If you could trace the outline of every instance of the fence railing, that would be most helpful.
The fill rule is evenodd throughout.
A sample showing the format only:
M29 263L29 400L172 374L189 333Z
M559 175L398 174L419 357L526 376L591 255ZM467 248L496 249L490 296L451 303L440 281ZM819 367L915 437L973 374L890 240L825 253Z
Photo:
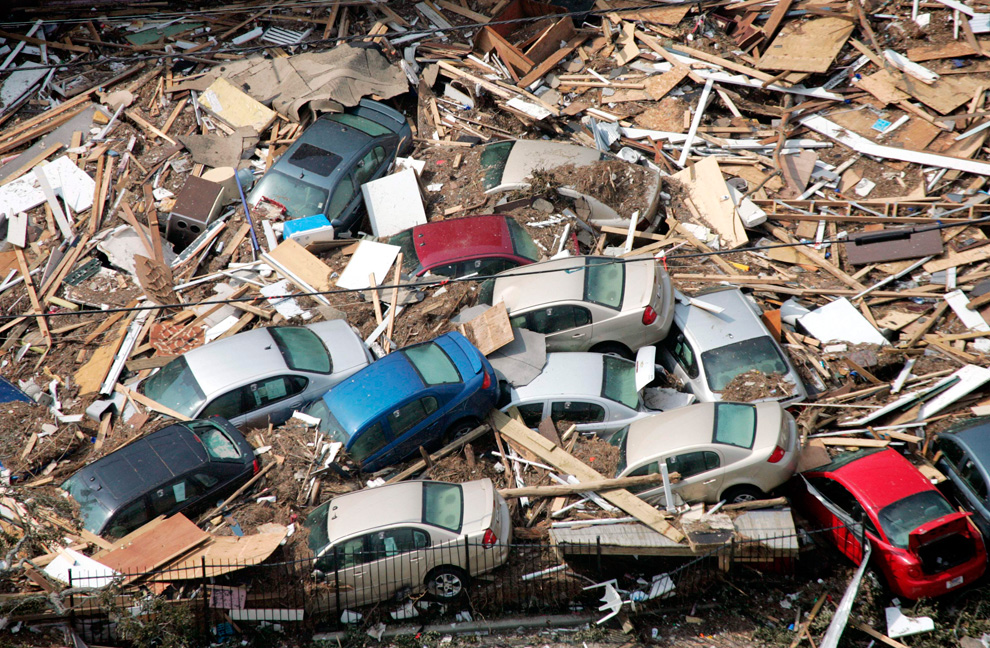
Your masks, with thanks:
M799 538L795 533L754 540L737 540L692 557L618 556L609 554L600 542L562 547L548 542L489 546L465 539L433 547L405 547L386 541L369 550L365 543L358 552L343 547L334 554L312 559L245 566L232 563L205 563L160 571L123 574L115 577L75 570L69 573L72 588L100 587L104 595L75 594L66 600L69 613L97 644L113 638L113 623L93 623L94 617L161 613L150 609L153 597L167 597L193 612L201 630L221 635L234 623L262 622L299 625L311 629L333 629L354 623L415 619L417 623L462 618L491 618L514 613L599 609L604 589L587 587L611 580L624 601L634 600L640 609L660 609L690 601L736 564L743 563L754 569L737 570L733 577L737 585L749 577L790 579L797 565ZM106 590L115 588L121 597L107 596Z

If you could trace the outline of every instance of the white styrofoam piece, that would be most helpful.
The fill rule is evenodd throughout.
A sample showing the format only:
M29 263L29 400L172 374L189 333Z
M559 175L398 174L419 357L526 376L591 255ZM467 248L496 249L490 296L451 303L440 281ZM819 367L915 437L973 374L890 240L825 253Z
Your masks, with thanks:
M425 224L427 220L415 171L407 169L364 184L361 188L373 232L376 237L384 237L393 235L419 224Z
M374 272L375 285L379 285L385 279L401 248L397 246L370 241L361 240L356 251L336 282L336 287L359 290L370 287L369 276Z
M44 570L45 574L54 579L66 584L71 583L76 587L84 587L101 588L111 584L119 573L107 566L85 555L71 549L66 548L61 550L52 562L47 565ZM71 569L71 581L68 576Z
M230 315L215 325L209 328L205 333L205 342L211 342L219 337L236 325L239 319L236 315Z
M891 638L896 638L934 630L934 622L932 618L927 616L915 617L909 617L903 614L900 607L893 606L885 608L887 627L887 636Z
M554 114L543 106L516 97L506 102L507 106L519 111L539 121Z
M54 192L64 200L73 213L79 213L91 207L95 185L95 181L84 171L80 169L65 155L46 165L35 167L43 169L46 177ZM20 178L0 187L0 208L12 212L27 211L45 202L46 198L34 174L26 174Z
M990 369L971 365L967 365L938 382L931 388L934 390L954 380L959 380L955 384L936 396L931 400L923 404L918 413L917 420L923 420L936 414L944 408L975 390L990 381Z
M944 295L944 298L956 315L968 329L976 331L986 332L990 331L990 324L987 323L979 311L971 310L967 307L970 298L960 290L958 289Z
M395 168L396 172L407 169L411 169L415 170L417 174L421 174L425 170L426 162L425 160L421 160L409 157L396 157L396 166Z
M847 298L841 298L814 310L803 316L798 320L809 332L813 336L823 342L843 341L854 344L862 343L884 345L890 344L871 323L852 304Z

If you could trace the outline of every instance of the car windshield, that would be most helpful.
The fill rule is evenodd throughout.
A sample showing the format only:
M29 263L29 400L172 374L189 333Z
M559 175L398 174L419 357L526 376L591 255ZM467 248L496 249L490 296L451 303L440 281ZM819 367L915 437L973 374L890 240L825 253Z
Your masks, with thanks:
M455 533L459 533L461 528L463 513L463 504L462 489L460 485L456 484L429 482L423 485L423 523L443 528Z
M623 263L608 259L588 258L586 262L585 287L584 299L590 302L617 309L621 307L624 291L625 269Z
M306 517L305 524L308 530L308 546L314 555L318 555L329 544L329 535L327 523L329 507L333 500L330 500L321 505Z
M303 371L321 373L332 373L331 357L321 339L312 330L301 327L273 327L268 329L276 343L283 358L290 369L297 371Z
M158 403L189 417L193 417L205 402L206 397L194 376L184 356L180 356L167 364L143 383L140 389L142 393Z
M99 533L109 517L111 512L96 498L95 492L91 487L76 474L66 480L61 486L63 490L67 491L80 506L80 515L85 529L93 533Z
M509 156L515 144L512 140L489 145L484 148L481 154L479 162L484 172L483 185L484 190L488 190L500 185Z
M211 459L223 461L241 459L241 451L233 440L216 424L211 421L193 421L183 424L189 429L200 439Z
M942 516L955 512L948 502L938 491L930 490L916 493L895 502L881 509L878 514L880 525L891 544L900 548L908 548L910 533L919 527Z
M356 129L370 136L375 137L389 134L392 132L386 127L373 121L358 115L343 113L336 113L327 117L327 119Z
M279 204L286 209L288 219L300 218L322 214L329 195L327 190L308 183L275 170L265 174L257 186L252 192L252 204L257 204L263 196Z
M756 430L756 408L752 404L721 402L715 404L715 417L713 442L751 449L755 440Z
M632 409L636 409L639 404L639 396L635 382L635 363L625 359L612 356L603 356L603 379L601 396L616 401Z
M627 464L626 453L626 442L630 426L626 426L615 433L609 440L610 444L619 448L619 454L617 462L617 467L615 473L615 477L619 477L625 469Z
M437 343L429 343L406 348L403 352L413 365L427 385L449 384L461 382L460 376L454 364L444 350Z
M419 260L413 242L413 229L408 229L392 236L388 241L388 245L400 246L403 257L403 270L410 273L417 271L419 266Z
M766 374L788 374L788 369L771 338L766 335L731 344L702 353L701 357L710 390L717 392L722 391L731 380L740 374L754 369Z
M293 153L289 159L293 165L323 177L328 177L343 159L340 156L324 149L319 148L310 144L301 144Z
M506 219L514 251L518 255L526 258L532 261L538 261L541 255L539 250L529 233L516 221L512 217L507 217Z
M345 444L350 440L350 435L346 432L337 419L331 412L327 404L323 399L319 399L304 410L305 414L318 418L320 421L318 428L319 432L323 433L332 441L337 441Z

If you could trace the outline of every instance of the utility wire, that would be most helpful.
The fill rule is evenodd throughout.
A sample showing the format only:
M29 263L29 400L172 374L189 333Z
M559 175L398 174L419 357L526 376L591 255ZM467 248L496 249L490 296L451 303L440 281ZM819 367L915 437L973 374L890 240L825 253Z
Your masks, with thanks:
M452 278L446 277L409 283L389 284L357 289L340 288L323 291L304 292L263 297L271 301L300 297L310 297L363 292L371 290L385 291L398 288L420 289L470 281L477 282L508 276L533 276L561 272L568 273L586 269L587 265L573 268L527 269L533 266L522 266L512 270L510 274L480 275ZM27 318L90 315L105 315L115 313L137 312L149 310L180 309L199 306L227 305L258 300L256 296L164 304L148 304L140 306L83 310L68 310L42 314L0 315L0 322L21 318ZM848 243L847 237L814 241L799 241L792 243L771 244L706 252L663 255L650 255L656 260L683 260L776 249L829 244ZM619 258L593 257L602 261L596 265L621 264L643 262L644 258ZM911 228L913 232L935 231L959 226L959 223L937 223L930 226ZM896 234L897 230L872 233L857 240L882 240L892 234ZM965 225L975 225L990 222L990 216L968 221ZM732 276L726 274L725 281L732 281ZM766 286L765 290L772 291L772 286Z

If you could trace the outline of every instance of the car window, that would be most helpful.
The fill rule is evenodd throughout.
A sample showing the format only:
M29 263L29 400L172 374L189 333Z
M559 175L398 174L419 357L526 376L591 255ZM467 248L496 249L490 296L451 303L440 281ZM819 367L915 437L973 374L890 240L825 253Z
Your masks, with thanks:
M788 370L781 355L772 339L767 335L727 345L719 348L703 352L701 356L709 386L713 391L721 391L734 378L741 373L755 369L765 374L787 374Z
M216 476L205 473L197 473L190 476L190 480L194 481L201 492L205 492L207 490L216 486L220 481Z
M605 417L605 409L600 405L595 403L578 401L560 401L551 403L551 417L553 421L564 420L574 423L595 423L604 421Z
M362 158L354 172L355 182L360 186L372 179L384 159L385 155L384 148L380 146L376 146L371 150Z
M389 440L380 422L376 422L363 431L358 433L353 439L353 445L347 450L355 461L361 462L380 450L388 444Z
M251 411L300 393L307 387L308 380L299 376L278 376L251 384L246 387L246 411Z
M683 480L684 479L719 467L720 461L718 454L708 451L698 451L681 454L671 457L666 460L669 473L678 472Z
M412 364L426 385L452 384L462 382L456 367L447 354L438 344L432 342L407 348L402 351Z
M720 402L715 404L715 416L713 442L725 444L747 449L751 449L755 440L756 432L756 410L754 405L742 403Z
M312 216L322 213L328 194L326 189L308 183L274 169L265 174L251 193L251 204L257 204L262 197L266 197L284 207L288 218L298 218Z
M348 113L336 113L326 117L326 119L348 126L352 127L370 136L375 137L391 134L391 131L386 127L362 116Z
M507 217L506 221L515 254L535 262L539 260L541 256L541 252L526 229L511 217Z
M369 561L371 557L365 548L365 540L366 536L361 536L346 541L334 547L332 551L340 569L344 569L362 564Z
M491 144L483 148L479 161L484 173L483 186L485 190L492 189L500 184L508 158L515 144L514 140Z
M544 408L544 403L542 402L521 404L516 406L522 418L525 425L530 428L537 428L542 420Z
M122 537L131 531L143 525L151 519L144 499L143 497L124 508L115 516L109 526L108 530L104 535L109 538L113 539Z
M333 414L324 400L321 398L313 403L305 409L304 413L320 419L318 430L322 433L328 435L329 440L345 443L350 439L350 434L346 431Z
M328 374L332 372L332 361L326 347L318 335L311 330L303 327L269 327L268 330L275 342L287 366L291 369L297 371L305 371Z
M873 523L859 502L851 492L838 482L832 479L824 477L813 477L806 480L815 488L822 497L854 522L864 522L867 530L875 535L879 536Z
M988 494L987 485L977 466L973 460L967 458L958 468L959 474L962 479L973 491L978 497L985 500Z
M651 475L660 473L659 463L656 460L639 467L633 470L626 476L630 477L637 476ZM641 485L628 487L624 490L635 493L641 492L655 488L659 485L656 484L645 484Z
M697 378L699 374L699 370L696 353L682 332L674 324L664 342L666 347L690 378Z
M340 156L330 151L316 147L307 143L303 143L295 150L289 159L292 164L313 173L327 178L342 160Z
M885 507L879 511L878 516L879 522L891 544L901 548L907 548L910 533L915 529L942 516L952 514L954 510L945 498L937 490L926 490L909 496Z
M461 486L457 484L434 482L424 482L423 487L423 515L422 522L448 530L455 533L460 533L463 515L463 499Z
M622 262L609 259L587 257L586 262L584 300L615 309L620 309L624 293L625 267Z
M639 406L639 394L636 388L635 373L635 362L614 356L603 356L603 375L601 397L618 402L633 410Z
M231 419L238 417L246 411L244 400L246 387L240 387L224 394L215 399L201 412L200 417L205 418L212 416L220 416L224 418Z
M955 440L948 436L937 437L935 444L934 453L940 451L945 459L954 466L958 467L962 462L965 454L962 448Z
M326 216L332 220L340 216L344 210L349 204L355 195L355 191L353 181L349 175L344 175L339 181L331 197L326 209Z
M561 331L591 324L591 313L587 308L571 305L561 305L529 312L529 329L547 335Z
M152 516L167 515L178 506L192 499L200 497L205 491L203 484L198 480L187 478L182 478L155 490L150 495L150 501L152 512Z
M96 492L100 487L96 484L87 480L79 472L70 477L61 484L61 489L67 491L80 506L80 516L83 521L84 528L93 532L98 532L112 512L96 498Z
M397 438L423 421L433 412L437 410L437 402L433 396L415 400L392 411L388 417L389 425L395 438Z
M219 426L210 421L190 421L183 424L188 428L199 438L211 459L216 460L240 460L241 452L237 445L223 432Z
M408 527L389 529L370 534L370 545L369 549L372 559L381 559L391 557L430 546L428 536L421 530Z
M192 372L184 356L180 356L167 364L141 384L140 392L158 403L187 416L192 417L206 399L205 395Z
M513 260L501 257L489 257L491 258L479 259L467 262L467 266L464 274L475 273L481 276L485 276L494 275L519 265Z

